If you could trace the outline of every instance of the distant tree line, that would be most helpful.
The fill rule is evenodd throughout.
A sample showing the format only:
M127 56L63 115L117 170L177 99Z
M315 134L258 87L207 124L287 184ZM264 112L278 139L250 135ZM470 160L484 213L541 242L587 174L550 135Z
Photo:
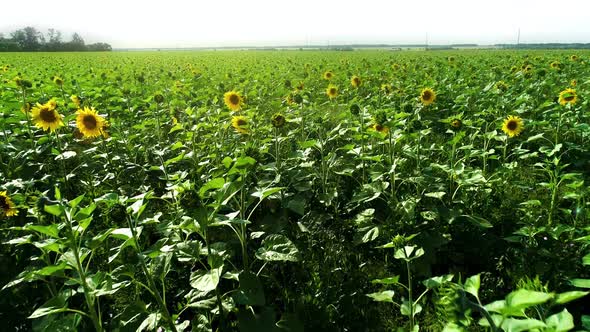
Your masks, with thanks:
M494 46L511 49L590 49L590 43L522 43L518 44L497 44Z
M70 41L63 41L61 31L53 29L48 29L48 33L44 34L33 27L26 27L10 33L8 38L0 33L0 52L35 52L42 51L55 52L59 51L63 52L76 51L112 51L111 45L104 43L96 43L86 45L83 39L78 33L74 33Z

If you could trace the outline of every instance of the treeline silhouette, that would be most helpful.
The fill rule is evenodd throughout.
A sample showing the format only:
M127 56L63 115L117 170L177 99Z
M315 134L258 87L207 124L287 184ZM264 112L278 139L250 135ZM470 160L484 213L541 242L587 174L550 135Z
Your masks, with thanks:
M37 52L42 51L55 52L92 51L112 51L111 45L103 42L86 45L83 39L78 33L73 33L71 41L63 41L61 31L53 29L48 29L47 33L45 34L31 26L11 32L7 38L0 32L0 52Z

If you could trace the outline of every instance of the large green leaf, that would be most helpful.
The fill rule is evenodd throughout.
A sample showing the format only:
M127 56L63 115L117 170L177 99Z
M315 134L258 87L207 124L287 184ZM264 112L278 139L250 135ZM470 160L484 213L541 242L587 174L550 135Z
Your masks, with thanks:
M553 294L522 289L520 289L510 293L506 298L506 303L508 307L520 309L542 304L548 301L553 298Z
M576 300L585 296L589 294L590 292L578 291L571 291L569 292L561 293L556 295L555 302L558 304L563 304Z
M387 290L385 291L368 294L366 295L369 297L378 302L388 302L393 303L393 297L395 293L393 290Z
M234 298L237 304L248 305L265 306L265 301L264 290L262 284L256 275L251 272L247 271L242 271L239 275L239 282L240 284L237 292L235 293Z
M552 329L551 331L557 332L561 332L568 331L574 328L574 320L572 315L565 308L564 310L556 314L549 316L546 320L547 327Z
M472 294L475 298L480 298L478 297L478 293L480 286L480 276L479 274L468 278L465 282L464 286L464 290L468 293Z
M209 271L205 270L199 270L191 274L190 280L190 284L192 287L204 292L212 291L216 288L219 282L223 268L223 264L221 266L214 268Z
M291 261L295 262L299 260L300 253L293 243L286 237L282 235L276 234L271 234L264 239L262 243L262 247L258 249L256 253L256 257L261 260L268 261Z

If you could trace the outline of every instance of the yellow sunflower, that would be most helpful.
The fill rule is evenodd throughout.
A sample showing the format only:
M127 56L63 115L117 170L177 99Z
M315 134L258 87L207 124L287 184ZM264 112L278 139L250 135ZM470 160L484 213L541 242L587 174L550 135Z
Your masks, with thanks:
M576 87L577 83L577 80L576 79L572 79L570 83L570 84L572 87Z
M570 104L573 105L577 102L577 95L575 90L570 88L568 88L559 93L559 103L562 105Z
M333 99L337 97L338 93L338 89L337 87L333 85L329 85L327 89L326 88L326 93L330 99Z
M22 108L21 106L21 111L24 115L25 114L30 112L32 107L30 103L27 102Z
M393 88L391 84L382 84L381 89L385 94L391 94L393 92Z
M80 108L81 101L79 97L76 95L71 95L70 98L72 102L76 105L76 107Z
M226 92L224 95L224 101L227 107L234 111L236 111L240 110L243 100L241 96L238 92L231 90L233 91Z
M351 84L354 88L358 88L361 84L361 78L355 75L351 79Z
M323 78L326 80L331 80L333 78L334 74L330 71L326 71L323 75Z
M103 135L103 130L105 126L105 122L104 118L97 114L96 110L93 108L85 107L84 109L80 109L75 113L77 114L76 121L77 128L78 128L85 138L94 138Z
M64 82L62 78L57 76L55 76L54 78L53 76L53 81L56 85L61 86L62 86Z
M57 111L55 106L49 102L45 104L39 104L31 110L33 123L39 128L43 129L45 131L49 130L52 132L60 127L64 126L61 115Z
M431 104L435 101L436 97L436 93L430 88L426 88L424 89L423 89L420 95L420 100L423 104L427 106Z
M0 191L0 216L3 216L10 217L18 215L18 211L15 206L10 197L8 196L6 191Z
M55 99L52 99L48 101L47 104L50 108L54 110L57 109L57 103Z
M380 124L376 123L372 125L371 128L372 129L376 131L381 133L386 134L389 132L389 128L387 126Z
M556 70L560 69L561 63L557 61L552 61L554 62L551 62L550 66L551 68Z
M504 121L502 126L502 130L510 137L514 137L520 135L520 134L524 129L524 125L523 121L520 117L509 115Z
M249 132L249 123L248 119L244 116L233 116L231 122L232 127L239 133L242 134L248 134Z
M576 55L571 55L570 58L571 61L578 61L579 59L580 58Z
M304 88L304 82L300 82L296 87L297 90L302 91Z
M501 91L506 91L508 89L508 85L503 81L499 81L495 84L495 88Z

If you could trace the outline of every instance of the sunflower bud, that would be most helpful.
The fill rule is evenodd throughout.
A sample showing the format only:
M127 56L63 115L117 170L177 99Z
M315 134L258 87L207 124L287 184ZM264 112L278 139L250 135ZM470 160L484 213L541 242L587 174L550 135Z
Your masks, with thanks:
M277 114L274 114L271 121L273 126L276 128L280 128L284 126L286 122L286 120L284 116L280 113L275 113Z
M154 101L156 101L158 103L162 103L164 102L164 98L162 94L157 93L157 94L154 95Z

